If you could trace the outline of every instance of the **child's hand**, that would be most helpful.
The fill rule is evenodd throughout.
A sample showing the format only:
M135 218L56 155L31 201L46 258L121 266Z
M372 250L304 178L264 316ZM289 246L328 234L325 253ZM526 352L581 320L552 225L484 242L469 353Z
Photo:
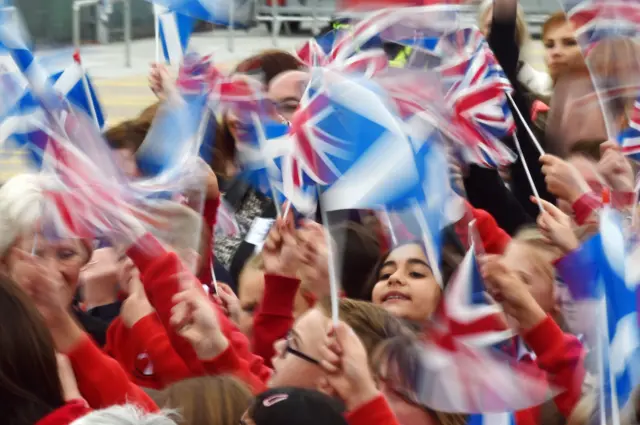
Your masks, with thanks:
M173 299L174 304L170 321L177 333L191 343L199 359L206 361L216 357L226 350L229 344L220 327L215 309L216 308L201 287L198 287L199 283L194 282L190 285L186 285L183 291L175 295ZM186 281L190 277L186 276L180 282Z
M614 191L621 192L634 192L634 177L633 170L630 163L621 152L619 146L614 142L609 141L604 143L600 147L602 156L597 165L597 169Z
M545 176L545 182L549 191L559 198L572 204L580 198L583 194L591 191L587 183L576 168L568 162L556 156L545 154L539 158L543 165L541 170Z
M579 247L579 241L574 232L572 226L572 222L571 218L554 205L542 199L538 200L534 197L530 197L532 201L537 203L541 206L543 210L538 217L537 222L538 227L543 236L559 248L566 254L573 251Z
M328 250L327 239L322 225L310 220L306 220L298 230L297 234L300 256L301 256L300 267L300 278L305 288L312 292L317 298L321 298L329 294L328 255Z
M298 272L300 257L298 243L295 236L294 220L291 210L286 218L278 218L271 229L263 246L262 255L266 274L272 274L295 278Z
M492 298L501 303L506 314L516 320L521 330L526 331L532 328L545 319L546 314L534 299L525 283L496 256L488 256L481 261L482 265L482 274L488 291Z
M345 402L348 411L352 411L373 399L379 394L369 368L367 353L362 343L356 334L347 324L341 322L327 335L324 345L321 349L322 354L319 365L324 369L326 376L320 386L324 388L329 388Z

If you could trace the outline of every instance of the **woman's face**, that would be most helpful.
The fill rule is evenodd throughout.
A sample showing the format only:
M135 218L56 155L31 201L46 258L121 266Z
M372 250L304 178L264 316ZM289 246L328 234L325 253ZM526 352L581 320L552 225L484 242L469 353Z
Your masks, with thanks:
M309 77L308 73L301 71L289 71L280 74L273 79L268 88L268 96L275 106L277 111L278 118L286 121L290 121L298 107L305 90Z
M67 295L69 306L78 285L80 271L87 262L89 254L86 247L80 240L74 239L64 239L51 241L42 235L35 237L33 235L20 238L13 248L21 250L42 258L47 266L61 275L69 290ZM20 277L13 274L19 264L23 261L12 248L9 252L6 263L9 275L20 284Z
M504 256L504 260L506 265L519 275L521 279L527 286L529 291L536 301L545 312L550 313L554 311L556 306L555 291L555 281L552 263L555 260L550 253L545 253L540 249L532 247L522 242L516 241L512 241L508 246Z
M573 25L569 22L564 22L550 27L544 35L543 40L545 51L545 61L550 75L554 81L561 75L567 72L584 69L586 69L580 48L574 35L574 30Z
M272 358L273 374L269 383L270 388L286 386L315 389L319 379L324 375L320 366L309 360L320 358L320 349L324 342L329 321L323 312L315 308L303 314L295 323L288 338L278 340L274 345L276 355ZM293 353L289 349L299 352L310 358L306 359Z
M378 276L378 281L373 288L372 297L373 303L381 306L391 313L398 317L413 320L424 320L430 317L439 302L442 292L433 275L423 250L418 244L408 244L394 249L384 262Z

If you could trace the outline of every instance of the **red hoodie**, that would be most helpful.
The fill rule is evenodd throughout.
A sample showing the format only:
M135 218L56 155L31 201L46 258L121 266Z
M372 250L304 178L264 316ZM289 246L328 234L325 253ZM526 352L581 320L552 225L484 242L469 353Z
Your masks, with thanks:
M488 254L503 254L511 239L509 235L502 229L498 225L494 218L487 212L483 210L475 208L465 200L466 209L464 217L454 224L455 231L458 236L465 247L468 247L468 225L472 220L476 220L475 226L483 245L484 251Z
M107 332L107 339L104 351L119 362L127 373L130 379L141 387L160 390L173 383L193 376L190 370L173 348L165 330L155 311L141 319L130 329L126 327L121 318L117 317L110 325Z
M294 322L293 312L296 295L301 282L297 279L282 276L265 274L265 285L263 298L256 311L253 324L252 348L254 353L262 358L267 366L271 366L271 359L275 354L274 343L278 340L284 338L292 327Z
M553 399L559 411L564 417L568 418L579 400L585 375L584 361L585 353L582 345L578 339L572 335L563 333L562 331L551 317L547 316L545 320L523 335L524 342L536 355L535 364L551 385L562 391ZM540 421L540 405L515 413L517 425L538 425Z
M349 425L399 425L398 421L386 400L381 394L379 396L352 411L347 413L346 418Z
M67 425L91 412L90 408L84 400L73 400L38 421L35 425Z
M215 199L208 199L205 201L202 215L206 225L211 234L206 242L202 265L203 265L197 278L205 285L209 286L212 284L213 280L212 272L214 259L213 254L213 234L216 221L218 208L220 204L220 199L219 197Z
M229 348L213 361L204 363L200 361L189 342L178 335L171 325L170 321L173 304L172 298L180 291L179 273L188 273L175 253L167 252L157 240L151 234L147 234L126 252L140 272L140 277L149 301L155 309L175 351L181 358L194 376L209 374L233 373L243 379L256 391L263 389L265 384L271 375L271 370L265 366L261 358L251 353L248 340L229 319L218 305L212 302L212 306L216 311L221 329L223 333L229 341Z
M157 406L144 391L130 381L127 375L118 362L107 355L98 348L87 334L66 354L71 362L80 392L92 408L99 409L115 405L129 403L135 404L147 411L157 411Z

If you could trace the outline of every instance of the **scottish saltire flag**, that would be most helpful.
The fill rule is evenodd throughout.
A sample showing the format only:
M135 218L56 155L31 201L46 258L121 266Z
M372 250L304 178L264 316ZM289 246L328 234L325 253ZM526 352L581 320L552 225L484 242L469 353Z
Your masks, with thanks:
M490 413L486 414L474 414L469 416L467 421L467 425L516 425L515 418L513 413Z
M638 318L638 282L628 281L625 266L628 249L621 214L606 206L602 211L600 220L601 255L598 260L600 273L599 281L603 288L606 304L608 347L605 383L605 394L611 403L612 414L615 421L616 410L624 405L628 400L632 390L640 381L640 334Z
M194 19L189 16L180 14L174 11L170 11L162 6L154 4L154 9L155 17L158 21L158 25L159 37L164 57L166 62L174 66L180 64L186 52L192 32L194 23Z
M618 135L618 142L620 145L624 154L636 160L640 160L640 101L636 98L632 109L628 116L628 127L622 129Z
M441 184L448 181L446 160L437 143L432 143L433 127L427 125L410 137L403 122L393 112L391 101L374 92L376 88L369 81L330 76L322 85L319 78L311 83L292 122L292 131L296 132L295 154L303 163L303 169L322 189L321 205L325 211L352 209L379 209L411 211L415 217L431 264L439 265L440 253L440 234L444 219L443 209L447 199L446 185ZM439 267L433 266L436 277L440 282Z
M598 331L598 338L600 342L603 376L601 376L603 392L600 409L610 418L615 417L627 401L632 390L640 381L640 336L637 312L639 275L637 270L638 248L637 243L630 243L625 236L622 217L618 212L605 205L600 216L600 233L583 244L580 249L567 258L572 264L561 269L563 279L567 284L575 301L587 299L602 301L599 319L602 326Z
M460 341L471 345L488 347L503 341L513 336L513 331L508 328L503 310L499 304L491 303L486 300L484 283L480 273L475 254L475 247L473 243L460 264L455 275L448 285L445 295L441 313L447 322L452 336Z
M203 134L200 130L202 126L202 103L197 103L198 99L191 102L182 99L171 99L161 105L155 117L151 127L142 144L136 153L137 164L143 174L147 176L156 178L158 184L171 185L178 182L186 169L184 165L198 157L203 140Z
M74 106L84 111L91 116L95 113L95 119L100 129L104 128L106 116L100 102L89 75L87 74L79 63L75 62L63 71L52 74L51 77L55 91L65 98ZM85 88L85 83L88 90L88 94Z
M245 27L253 18L253 2L249 0L147 0L155 5L161 6L172 12L221 25L234 25L234 27Z
M23 148L27 150L34 165L39 168L41 164L43 150L46 144L47 136L43 129L47 127L46 115L39 100L34 96L26 82L21 76L11 73L4 73L2 77L5 96L4 106L0 120L0 143L10 140L16 148ZM63 71L53 74L50 79L53 84L53 90L62 98L67 100L75 107L91 115L95 111L98 124L102 127L105 122L105 117L97 96L89 77L85 75L80 64L74 63ZM87 97L82 80L84 74L91 98Z

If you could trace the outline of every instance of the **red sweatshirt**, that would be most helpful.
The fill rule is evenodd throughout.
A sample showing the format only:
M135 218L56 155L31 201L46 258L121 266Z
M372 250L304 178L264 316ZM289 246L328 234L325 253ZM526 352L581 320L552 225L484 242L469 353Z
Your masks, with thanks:
M149 301L156 311L162 323L174 349L194 376L201 376L208 372L212 374L211 363L205 366L198 358L190 343L177 334L170 323L173 296L179 292L180 286L178 274L187 272L179 258L173 253L167 252L152 235L148 234L140 239L138 244L129 249L127 253L139 270L142 282ZM212 302L212 306L216 311L221 329L229 341L230 345L229 349L230 353L223 353L220 357L227 355L237 355L238 359L227 368L219 362L212 362L215 366L223 368L215 373L233 373L243 378L254 377L247 382L256 388L255 382L266 383L271 375L271 370L265 366L261 358L252 354L249 349L249 343L247 339L227 317L219 306Z
M352 411L347 413L346 418L349 425L400 425L385 398L381 394L378 397Z
M454 224L454 229L464 246L468 248L468 237L469 239L468 225L472 220L476 220L476 228L483 245L484 251L488 254L502 254L511 240L510 236L502 229L498 225L494 218L490 214L483 210L475 208L465 200L466 210L463 218Z
M84 400L74 400L67 403L67 404L51 413L38 421L35 425L68 425L80 418L91 412L91 409Z
M160 390L173 383L193 376L182 359L174 350L162 324L155 311L139 320L131 329L127 328L121 318L117 317L110 325L107 332L107 339L104 351L119 362L127 373L130 379L141 387Z
M66 354L72 365L80 392L92 408L99 409L115 405L128 403L135 404L147 411L157 411L157 406L144 391L130 381L126 373L117 361L111 358L99 349L87 334L77 345Z
M254 318L252 347L255 354L261 357L267 366L271 366L271 359L275 355L274 344L277 340L284 338L293 325L294 321L293 313L296 294L300 285L300 280L287 277L265 274L265 287L262 301L259 305Z
M562 391L553 399L560 413L568 418L579 400L585 375L584 361L585 353L582 345L578 339L572 335L566 334L562 331L551 317L547 316L545 320L526 333L523 338L528 347L536 354L535 364L546 377L549 383ZM516 424L521 425L538 425L540 421L540 405L528 409L516 412Z
M582 195L572 206L575 220L578 225L582 225L596 220L594 213L598 211L602 206L602 198L593 192L589 192ZM636 198L636 194L633 192L612 192L611 197L612 206L617 209L624 209L632 206Z
M205 201L202 215L203 215L204 222L210 233L207 241L206 242L202 265L203 265L197 278L205 285L210 286L213 281L212 271L214 259L213 254L213 239L214 229L216 222L218 208L220 204L220 199L219 197L215 199L208 199Z

